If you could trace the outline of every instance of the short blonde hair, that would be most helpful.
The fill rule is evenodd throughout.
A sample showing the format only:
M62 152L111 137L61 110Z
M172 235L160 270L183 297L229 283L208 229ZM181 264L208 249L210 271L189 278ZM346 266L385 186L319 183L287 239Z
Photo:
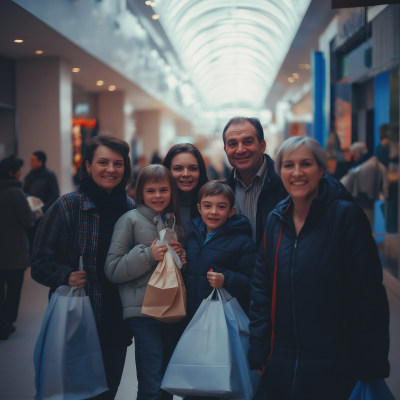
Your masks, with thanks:
M299 147L303 147L312 153L318 165L326 170L328 161L328 157L326 152L319 143L315 140L311 138L307 137L296 136L286 140L280 147L277 153L275 162L275 166L276 172L280 175L281 170L283 161L283 158L286 153L291 153Z

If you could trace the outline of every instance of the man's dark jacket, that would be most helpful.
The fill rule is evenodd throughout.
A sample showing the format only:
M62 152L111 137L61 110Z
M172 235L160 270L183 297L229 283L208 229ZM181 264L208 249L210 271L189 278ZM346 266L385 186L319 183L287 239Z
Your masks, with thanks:
M266 154L263 155L267 160L267 175L262 189L257 202L257 221L256 228L257 232L256 241L257 246L260 245L263 235L266 221L269 214L275 207L280 202L287 196L287 193L280 177L276 172L274 166L274 161ZM236 181L234 177L234 168L225 182L227 184L235 191Z
M223 287L234 297L235 296L247 315L250 301L250 288L257 251L257 247L251 236L251 225L246 217L234 214L219 231L218 231L204 244L205 238L203 234L204 224L200 216L188 222L193 230L188 236L186 244L187 260L187 266L185 278L185 284L187 295L187 317L184 324L189 322L199 307L203 299L207 298L213 290L207 278L207 272L212 268L213 272L222 273L225 279Z
M291 214L291 197L282 201L269 216L266 226L266 243L259 248L252 284L250 315L250 346L248 357L251 370L266 367L257 397L272 400L319 400L324 399L347 400L357 380L369 381L385 378L389 375L388 351L389 347L389 308L385 289L382 283L382 266L366 214L357 206L342 184L325 174L320 182L319 195L313 201L304 225L297 237ZM277 265L276 304L273 354L268 358L271 348L271 305L276 253L282 223L283 227Z
M45 167L41 167L40 169L36 170L31 170L25 178L24 183L23 190L28 194L39 198L43 201L44 205L42 209L44 214L47 210L54 202L59 196L59 187L57 181L56 175L52 171Z

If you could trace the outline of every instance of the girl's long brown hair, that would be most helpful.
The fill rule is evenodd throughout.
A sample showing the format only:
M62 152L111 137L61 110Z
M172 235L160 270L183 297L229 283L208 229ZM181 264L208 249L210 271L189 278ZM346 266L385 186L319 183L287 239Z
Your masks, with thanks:
M171 197L170 202L163 212L167 213L173 213L176 219L176 223L178 227L178 238L182 239L184 235L180 224L179 211L179 200L176 180L168 169L162 165L154 164L142 168L136 181L134 199L137 204L143 204L143 196L144 184L153 182L156 183L164 181L168 181L171 191Z

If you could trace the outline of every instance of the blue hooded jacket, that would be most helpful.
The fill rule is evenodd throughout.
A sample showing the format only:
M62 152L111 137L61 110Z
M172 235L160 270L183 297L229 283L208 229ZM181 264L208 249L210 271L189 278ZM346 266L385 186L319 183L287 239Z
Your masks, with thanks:
M312 202L305 224L297 236L291 213L291 196L281 202L268 217L265 232L265 246L260 246L252 283L250 315L250 346L248 357L251 370L266 367L256 399L283 400L347 400L357 380L367 381L385 378L389 375L388 351L389 347L389 308L385 289L382 283L382 266L366 215L357 205L341 183L325 174L320 181L319 194ZM271 305L276 253L281 229L282 233L277 265L275 322L273 352L268 360L271 348Z
M235 297L248 315L251 282L257 251L256 243L251 238L252 231L248 218L240 215L234 214L219 231L218 231L204 244L205 239L203 231L205 225L200 216L188 222L194 231L188 236L186 244L187 262L185 281L187 296L187 317L184 322L189 322L204 299L210 295L213 289L207 278L207 272L212 268L214 272L223 273L225 278L223 287L234 297Z

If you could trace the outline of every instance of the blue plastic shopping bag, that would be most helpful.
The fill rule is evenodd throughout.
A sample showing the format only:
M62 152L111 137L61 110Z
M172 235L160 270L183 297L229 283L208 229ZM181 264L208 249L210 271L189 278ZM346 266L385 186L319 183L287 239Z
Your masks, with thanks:
M358 381L349 399L350 400L395 400L395 399L387 385L383 379L379 380L368 382Z
M255 370L250 370L249 364L247 358L247 353L250 345L249 340L250 333L249 330L249 319L239 304L236 298L234 298L223 288L218 290L223 301L226 320L230 337L232 341L235 354L240 373L243 393L242 400L251 400L255 395L259 385L261 378Z
M170 393L181 397L189 395L195 395L225 397L231 399L239 399L243 397L240 373L225 317L223 302L219 293L217 293L217 299L213 300L214 291L208 298L204 299L196 313L184 332L172 356L162 381L161 388Z
M59 400L78 400L91 398L102 393L108 389L106 382L103 360L94 317L89 297L85 295L84 289L71 288L67 286L60 286L51 297L34 351L34 357L36 396L36 400L48 399Z

